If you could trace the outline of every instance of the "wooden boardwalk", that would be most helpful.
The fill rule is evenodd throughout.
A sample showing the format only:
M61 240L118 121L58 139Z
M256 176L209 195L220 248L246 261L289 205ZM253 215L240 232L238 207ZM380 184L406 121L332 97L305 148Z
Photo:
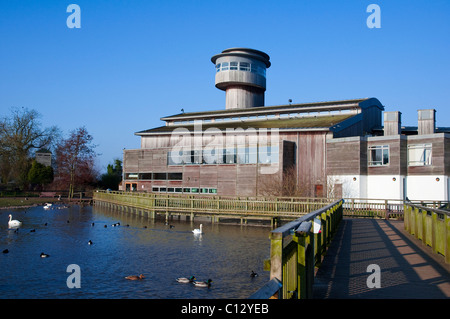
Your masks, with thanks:
M397 221L378 219L360 219L344 218L315 277L313 291L314 299L445 299L450 298L450 265L444 263L444 257L433 253L430 248L404 231L403 221ZM380 288L369 288L366 281L373 273L366 270L371 263L380 266Z

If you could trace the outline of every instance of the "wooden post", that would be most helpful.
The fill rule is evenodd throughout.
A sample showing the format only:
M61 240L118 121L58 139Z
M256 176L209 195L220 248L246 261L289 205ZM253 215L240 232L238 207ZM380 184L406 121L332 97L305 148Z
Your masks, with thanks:
M444 235L445 245L445 250L444 248L445 254L445 262L449 264L450 264L450 216L446 214L444 217L444 231L445 237Z
M270 260L270 279L276 278L282 283L282 257L283 241L281 233L271 233L271 237Z
M312 222L302 222L297 229L292 239L297 243L297 297L300 299L307 299L312 297L312 282L314 274L314 249L312 248L314 244L314 236L310 232L312 226ZM310 274L312 269L312 275Z

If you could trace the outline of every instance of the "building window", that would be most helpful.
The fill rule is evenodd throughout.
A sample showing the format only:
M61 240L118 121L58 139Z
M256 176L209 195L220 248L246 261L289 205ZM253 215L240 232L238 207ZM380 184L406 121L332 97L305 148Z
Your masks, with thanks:
M220 72L221 64L219 63L217 64L216 65L216 72Z
M381 146L370 146L368 149L368 165L371 166L384 166L389 165L389 146L387 145L383 145Z
M265 146L259 148L258 158L258 162L262 164L265 164L278 163L278 158L279 150L278 146Z
M279 146L270 146L238 147L228 148L224 149L220 148L215 148L207 149L202 151L198 150L179 152L168 152L167 155L168 159L167 160L168 165L172 165L213 164L254 164L258 163L263 164L270 164L279 163Z
M153 179L156 180L167 180L167 173L153 173Z
M223 62L221 68L222 71L224 71L228 70L229 63L227 62Z
M240 70L243 71L250 71L250 64L246 62L240 62Z
M125 179L138 179L139 175L138 173L126 173L125 175Z
M182 180L182 173L168 173L168 180Z
M230 62L230 70L237 70L238 68L238 62Z
M139 173L139 179L142 180L151 180L152 178L152 173Z
M409 145L408 148L408 166L428 166L432 165L432 145L430 142L429 144L425 144Z

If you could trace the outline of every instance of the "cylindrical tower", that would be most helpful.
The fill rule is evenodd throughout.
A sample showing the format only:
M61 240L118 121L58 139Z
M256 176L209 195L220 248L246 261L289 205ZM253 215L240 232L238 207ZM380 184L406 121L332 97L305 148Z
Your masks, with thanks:
M211 61L216 65L215 86L220 89L226 91L226 109L230 109L249 108L257 106L264 106L264 93L266 89L266 69L270 67L270 57L265 53L257 50L245 48L231 48L223 51L219 54L212 56Z

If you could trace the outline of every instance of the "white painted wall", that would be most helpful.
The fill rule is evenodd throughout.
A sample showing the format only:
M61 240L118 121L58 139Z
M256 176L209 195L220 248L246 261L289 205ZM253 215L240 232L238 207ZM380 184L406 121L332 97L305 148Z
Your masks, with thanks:
M336 184L342 184L342 196L345 198L364 198L365 194L364 192L365 188L365 180L366 176L354 175L336 175L332 176L328 176L327 182L329 188Z
M404 199L407 195L410 200L431 200L450 201L450 178L444 175L422 176L383 175L373 175L369 176L359 175L335 175L333 176L328 176L328 185L338 184L342 184L342 194L344 198L384 199ZM406 194L403 193L405 188ZM435 180L439 177L439 181Z
M367 177L367 198L376 199L403 199L403 176L399 175L371 175Z
M411 200L434 200L449 201L449 177L444 175L431 175L426 176L406 176L406 196ZM438 177L439 181L436 181Z

